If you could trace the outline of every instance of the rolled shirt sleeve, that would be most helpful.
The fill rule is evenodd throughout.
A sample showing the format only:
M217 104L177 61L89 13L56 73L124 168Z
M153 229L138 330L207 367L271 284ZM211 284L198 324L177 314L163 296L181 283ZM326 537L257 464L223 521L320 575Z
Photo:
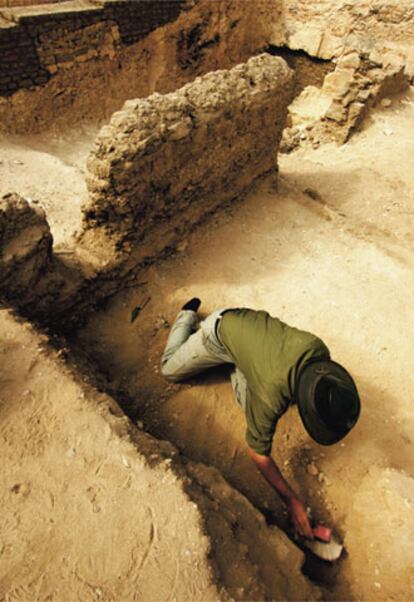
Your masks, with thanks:
M258 403L253 394L249 390L248 394L245 413L247 425L246 434L246 442L251 449L259 455L271 455L272 443L278 420L280 416L272 412L270 407L267 412L264 406Z

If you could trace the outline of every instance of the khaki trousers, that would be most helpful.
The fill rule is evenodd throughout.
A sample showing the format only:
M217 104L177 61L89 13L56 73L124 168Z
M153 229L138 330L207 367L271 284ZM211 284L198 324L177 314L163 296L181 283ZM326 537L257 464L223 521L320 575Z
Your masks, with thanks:
M247 391L247 381L243 374L234 364L226 349L220 340L219 335L220 322L225 309L220 309L211 314L199 324L197 313L191 310L181 310L178 315L171 329L161 363L161 372L166 379L171 382L178 382L194 376L209 368L228 363L234 366L230 376L234 394L238 404L245 410Z

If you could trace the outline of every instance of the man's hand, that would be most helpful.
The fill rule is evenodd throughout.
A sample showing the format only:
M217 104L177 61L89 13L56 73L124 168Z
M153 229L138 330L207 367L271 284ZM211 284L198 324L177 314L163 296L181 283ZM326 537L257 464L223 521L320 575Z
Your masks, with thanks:
M307 513L305 506L296 498L292 498L288 504L288 508L289 512L295 531L300 535L306 538L310 539L314 538L312 530Z

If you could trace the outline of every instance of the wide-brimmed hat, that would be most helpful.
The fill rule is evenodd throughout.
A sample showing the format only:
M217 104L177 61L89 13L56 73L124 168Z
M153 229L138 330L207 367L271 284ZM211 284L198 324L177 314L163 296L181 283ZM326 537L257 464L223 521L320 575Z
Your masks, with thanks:
M314 361L305 366L299 375L295 396L302 421L309 435L317 442L323 445L330 445L339 441L351 430L358 420L360 412L360 400L356 386L350 374L339 364L330 360L325 361Z

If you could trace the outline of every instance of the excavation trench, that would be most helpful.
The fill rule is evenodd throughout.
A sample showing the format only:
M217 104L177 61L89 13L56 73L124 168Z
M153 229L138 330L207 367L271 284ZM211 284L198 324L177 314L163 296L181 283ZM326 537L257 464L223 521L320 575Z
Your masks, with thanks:
M273 454L289 481L312 509L315 519L333 524L345 542L347 552L335 567L316 564L308 556L302 572L322 585L325 599L408 599L410 588L413 484L411 386L405 367L413 336L401 337L401 322L408 332L412 325L406 300L412 297L412 173L407 159L414 151L409 134L413 116L412 92L376 112L369 127L343 148L325 144L339 128L342 142L365 115L360 93L373 102L394 84L405 84L398 67L383 76L365 53L347 53L334 78L329 79L334 63L270 43L263 22L251 40L248 36L251 15L231 3L217 21L207 2L183 14L174 23L120 49L116 30L96 27L107 50L87 70L76 102L61 94L77 65L62 67L42 91L28 91L2 105L12 124L21 107L14 131L31 131L30 112L35 105L33 130L53 122L53 112L45 117L52 95L62 103L59 127L76 117L88 124L96 104L103 122L128 98L142 97L126 104L100 133L88 165L88 197L83 160L92 145L88 131L69 140L63 133L4 142L0 166L7 167L4 193L14 190L32 201L13 200L38 239L27 259L39 276L21 287L13 269L9 272L10 303L54 333L65 334L71 355L83 376L114 397L141 432L174 444L197 482L197 461L219 470L233 489L221 483L224 524L212 492L214 478L201 477L189 496L204 509L220 576L229 577L228 558L243 561L245 545L254 547L255 530L250 526L237 537L236 509L244 505L239 490L269 523L287 529L286 515L278 498L257 472L246 454L244 417L233 399L226 366L181 385L168 385L159 373L160 357L178 308L192 295L203 298L201 318L219 307L246 306L266 310L291 324L319 334L335 357L354 374L364 403L359 427L336 449L324 449L309 440L293 408L278 425ZM316 120L296 127L294 149L308 134L312 146L280 157L277 187L275 159L289 101L309 84L313 87L307 101L317 100ZM265 48L268 55L283 57L297 74L293 86L284 62L273 65L265 55L231 73L208 76L206 89L223 92L215 96L192 88L180 93L180 86L209 71L242 63ZM263 589L229 589L237 599L256 598L274 590L265 531L261 530L253 562L266 577ZM88 101L87 89L99 72L101 58L120 85L116 95L101 105L96 101L104 88L97 86ZM327 80L334 97L346 79L348 103L329 105L332 119L319 112L319 89ZM43 200L57 244L52 252L50 232L44 217L29 209ZM158 442L139 439L150 458ZM129 76L137 68L146 67L142 83ZM309 117L302 104L290 118ZM147 97L153 91L176 92L173 96ZM402 160L394 150L397 138L403 149ZM69 236L82 229L75 246ZM349 83L350 61L357 76ZM229 529L222 542L219 529ZM79 226L80 199L84 216ZM51 173L60 184L53 189ZM212 107L210 96L221 101ZM248 578L255 584L254 569Z
M29 299L20 299L22 313L49 328L49 332L63 332L67 335L77 369L101 390L110 394L139 427L160 440L171 441L183 454L183 462L189 474L199 483L202 490L192 485L188 487L188 494L197 504L205 520L208 534L211 539L213 562L218 571L218 583L238 599L260 599L274 596L282 586L288 597L307 596L312 589L294 568L295 583L282 585L283 580L278 571L272 571L269 560L275 554L284 554L283 536L274 534L266 541L273 534L260 526L260 518L256 520L252 508L242 509L246 502L225 484L220 484L220 479L215 472L208 480L208 468L201 469L201 476L195 462L221 469L232 460L243 454L234 447L235 441L228 442L219 453L220 461L214 459L217 449L203 441L197 442L190 437L186 446L182 431L169 428L175 415L168 406L173 393L179 390L165 385L155 371L142 361L136 362L134 371L141 376L138 384L124 375L124 367L120 369L115 380L105 358L111 346L103 345L100 350L95 349L95 338L88 336L90 323L98 316L106 316L112 302L118 302L118 294L144 295L128 313L127 323L136 327L148 313L154 293L149 291L149 282L152 286L151 268L145 268L146 264L162 264L161 260L169 257L180 244L184 233L190 234L199 223L212 224L218 202L225 207L225 211L233 210L235 195L243 196L251 187L251 182L261 181L263 174L275 172L274 157L268 147L276 149L283 126L283 120L290 92L290 73L282 61L273 61L264 55L249 66L241 66L237 71L211 76L217 88L223 87L223 100L213 114L211 136L215 135L214 127L222 128L223 153L229 157L228 170L224 159L223 166L208 165L215 195L201 191L207 204L189 208L190 216L182 231L179 226L181 212L185 213L189 203L177 209L177 215L160 215L168 228L173 230L172 245L167 244L157 226L153 241L146 231L145 219L138 222L144 233L146 246L151 249L151 253L138 250L138 260L133 249L130 257L117 263L116 258L109 270L100 272L95 263L91 276L82 264L87 249L106 251L105 243L113 257L127 244L132 245L127 232L123 232L125 212L119 220L117 194L114 201L108 194L107 205L102 209L98 202L91 210L90 205L84 210L86 246L82 240L79 246L83 254L75 255L68 241L68 232L62 231L70 221L75 222L75 211L69 216L55 215L50 221L57 244L52 251L50 231L43 215L37 209L36 193L30 192L29 202L15 194L5 212L6 216L17 214L19 227L26 222L27 229L13 240L14 247L20 245L24 235L29 241L29 251L25 257L27 270L19 268L24 278L33 271L38 275L39 289L28 281L17 283L11 270L9 294L13 289L15 297L29 293ZM80 158L85 156L88 146L88 133L84 132L79 138L60 136L48 141L47 136L33 136L30 140L14 139L10 143L11 151L19 158L25 150L24 160L8 158L8 165L22 165L35 157L34 170L39 169L39 165L47 157L58 157L61 180L69 186L69 179L75 175L79 184L83 176ZM243 118L249 123L256 119L258 125L269 124L269 146L266 137L255 143L256 157L251 156L253 125L245 131L246 154L245 147L233 145L231 153L225 146L227 137L230 141L237 138L234 133L242 126L239 113L243 112ZM259 100L255 105L246 94L240 108L225 95L234 82L231 78L248 81L247 85L259 88ZM144 351L154 334L154 324L162 338L166 333L165 322L154 316L154 323L146 322L148 330L136 332ZM160 175L160 183L154 181L154 171L151 172L150 186L157 185L156 200L161 203L168 193L162 168L165 163L162 150L158 150L160 167L155 173ZM108 213L112 216L114 224L120 227L122 237L112 239L107 232ZM187 153L181 170L174 164L175 175L179 180L194 179L194 173L186 174ZM226 566L229 554L235 565L242 564L244 576L231 577L232 567ZM273 70L275 81L268 85L265 78L261 84L262 70L256 66L263 63L266 70ZM182 139L181 131L174 122L171 128L171 144ZM88 325L81 331L74 335L73 326L86 321ZM125 170L123 166L110 180L123 179ZM275 100L271 95L282 83L284 88ZM133 188L129 194L132 202L141 197ZM238 474L242 483L245 475L236 470L226 472L229 476ZM214 496L212 492L217 488L224 491L228 500L224 502L222 493ZM50 298L56 294L55 310L50 313ZM199 134L198 142L203 154L206 143ZM123 113L118 113L110 123L115 127ZM220 511L215 519L217 498L222 500ZM30 250L31 234L40 236ZM246 175L240 177L241 161L244 161ZM40 180L50 177L47 169L40 174ZM223 192L215 183L223 176ZM22 180L21 185L27 197L27 183ZM161 409L160 400L166 404L162 415L158 413ZM222 111L227 116L229 134L226 131L227 123L222 117ZM197 107L197 97L194 92L192 106ZM48 213L53 215L54 206L51 201ZM229 122L227 113L231 111L234 123ZM226 535L230 523L235 532ZM94 192L94 182L89 183L89 190ZM102 152L105 142L101 142L98 152ZM203 412L213 407L207 402ZM185 430L190 426L187 422L181 425ZM175 96L170 96L171 105L175 102ZM99 178L99 161L95 172ZM248 524L258 520L257 527ZM198 126L201 135L206 129ZM200 120L195 112L195 124ZM230 517L242 514L238 520ZM215 160L221 161L217 151ZM129 147L135 149L134 140ZM79 195L80 185L74 193ZM158 382L152 381L155 373ZM193 151L193 161L198 161ZM225 416L222 428L226 428ZM142 440L138 446L142 452ZM261 511L267 505L259 505ZM141 181L146 181L141 172ZM156 410L156 415L151 415L152 410ZM131 213L135 218L133 205ZM166 459L160 454L160 461ZM220 419L217 414L217 427ZM172 162L167 154L166 160ZM273 511L269 506L267 513ZM12 231L11 238L17 233ZM159 358L154 361L158 366ZM246 548L249 552L246 560ZM114 134L113 139L120 139Z
M234 488L244 494L270 523L286 528L286 519L281 504L247 459L244 441L244 418L233 399L226 369L207 374L187 385L168 385L159 374L159 364L165 342L178 308L190 297L197 294L203 298L202 316L219 307L242 305L266 309L290 323L318 332L356 376L365 403L379 399L385 409L391 402L393 375L383 362L381 370L389 371L383 389L371 384L380 378L363 349L371 339L376 343L376 322L387 307L378 304L378 289L382 298L393 299L395 315L403 312L403 300L411 288L411 256L400 242L410 236L409 220L401 220L404 210L409 217L408 181L397 175L401 167L391 162L394 150L382 140L381 115L378 124L343 152L340 148L294 154L281 159L278 190L273 177L263 180L245 197L227 203L200 222L197 228L145 269L141 267L128 281L118 280L110 284L113 293L108 297L108 283L104 279L99 304L92 313L90 303L64 314L64 324L86 322L81 330L67 334L72 351L88 357L88 362L79 361L79 369L115 398L136 424L158 439L171 441L186 458L217 468ZM377 573L383 571L389 554L376 543L387 536L387 524L364 527L367 516L354 506L354 490L362 504L371 487L377 487L376 515L382 515L386 478L396 479L397 494L406 499L399 475L412 474L410 455L411 436L400 422L406 410L393 399L394 415L376 406L369 425L363 415L361 428L338 451L324 450L308 440L294 411L288 412L279 425L273 454L291 483L312 508L316 518L334 524L349 551L334 568L306 561L302 571L323 586L326 599L349 599L377 589ZM367 182L373 190L393 190L397 181L402 205L391 212L373 213L368 206L362 211L359 201ZM378 167L371 162L360 172L358 167L365 158L367 145L383 148L383 160L389 165L382 180L378 175ZM395 348L399 325L391 322L383 347L399 356ZM396 443L379 426L389 419L398 431ZM306 471L309 464L314 462L325 478L320 482ZM405 121L395 113L393 124L403 137L409 129L404 127ZM360 326L349 341L341 336L356 319ZM373 575L358 572L361 561L372 567ZM395 277L403 291L398 300L393 294ZM371 543L376 546L376 559L370 559ZM352 297L343 285L344 281L352 284ZM402 387L409 387L405 376L401 374ZM405 119L409 122L412 109L408 106ZM337 261L333 278L331 256ZM388 270L390 278L384 281L384 269ZM393 233L389 229L389 219L393 220ZM387 193L380 202L388 203ZM361 446L365 456L361 462Z
M376 124L345 150L330 148L290 155L281 160L278 192L271 180L265 180L244 199L220 209L181 242L171 255L140 273L139 285L112 296L104 310L91 317L86 327L79 332L77 344L91 356L98 371L104 373L106 385L129 415L157 438L171 440L185 456L218 468L231 485L243 493L270 521L285 527L283 508L269 487L256 472L246 454L244 439L244 418L234 402L226 369L201 376L190 384L168 386L159 374L159 363L168 332L179 307L193 294L203 298L203 316L219 307L242 305L266 309L290 323L318 332L341 361L354 373L365 405L360 427L337 449L324 449L309 441L294 410L287 413L278 427L273 454L291 483L312 508L316 518L333 524L345 541L347 552L338 565L330 568L313 565L308 559L303 570L309 577L323 583L327 599L351 599L385 587L392 592L391 573L385 568L393 549L380 549L389 528L399 520L397 512L389 511L387 496L394 495L396 504L409 504L412 438L403 421L407 410L404 401L396 401L392 383L401 369L397 365L399 320L392 320L382 342L377 335L377 322L391 303L394 316L405 315L404 299L412 288L412 256L403 241L410 239L409 176L401 178L399 166L391 159L394 149L382 132L384 115L379 113ZM381 203L389 203L397 181L402 205L381 213L359 205L362 194L381 195ZM379 176L378 165L366 159L367 147L381 148L384 176ZM393 113L393 126L402 137L413 108L407 107L406 117ZM322 480L308 473L308 464L316 464ZM393 294L395 277L403 291L397 300ZM401 373L402 390L409 391L409 379ZM390 363L383 355L391 350L396 359ZM387 515L387 521L373 521L371 511L378 517ZM404 559L400 556L399 569L404 573ZM358 505L367 502L368 514ZM372 367L372 353L378 358ZM376 490L375 502L369 492ZM381 427L388 424L394 433ZM404 548L410 542L403 536ZM384 280L384 269L390 275Z
M82 358L78 365L88 378L117 401L128 417L141 428L158 440L171 442L186 460L217 468L231 486L244 495L263 516L268 524L281 529L293 537L285 508L278 498L257 472L246 452L244 440L245 420L234 400L230 382L230 366L210 370L196 378L180 385L167 384L160 374L160 358L177 308L183 299L182 289L188 289L189 297L195 290L190 282L177 283L177 289L168 293L169 279L183 253L172 250L153 267L140 273L138 284L129 286L124 290L106 299L96 312L76 334L68 337L68 343L75 358ZM310 446L293 410L285 418L278 432L276 458L285 471L287 464L297 489L306 497L306 487L311 480L306 474L306 467L318 457L314 446ZM302 571L305 576L324 589L324 599L342 599L344 595L351 596L347 583L340 575L342 560L334 565L319 560L305 548L301 548L305 555ZM230 214L235 221L243 205L242 200L220 209L203 221L181 247L197 248L200 228L202 240L207 231L214 231L218 224L228 223ZM312 501L314 519L327 524L333 524L333 517L319 491ZM208 309L212 311L217 307L213 305L200 312L200 319L206 317ZM265 180L259 187L273 186L272 182ZM343 534L340 523L336 532Z

